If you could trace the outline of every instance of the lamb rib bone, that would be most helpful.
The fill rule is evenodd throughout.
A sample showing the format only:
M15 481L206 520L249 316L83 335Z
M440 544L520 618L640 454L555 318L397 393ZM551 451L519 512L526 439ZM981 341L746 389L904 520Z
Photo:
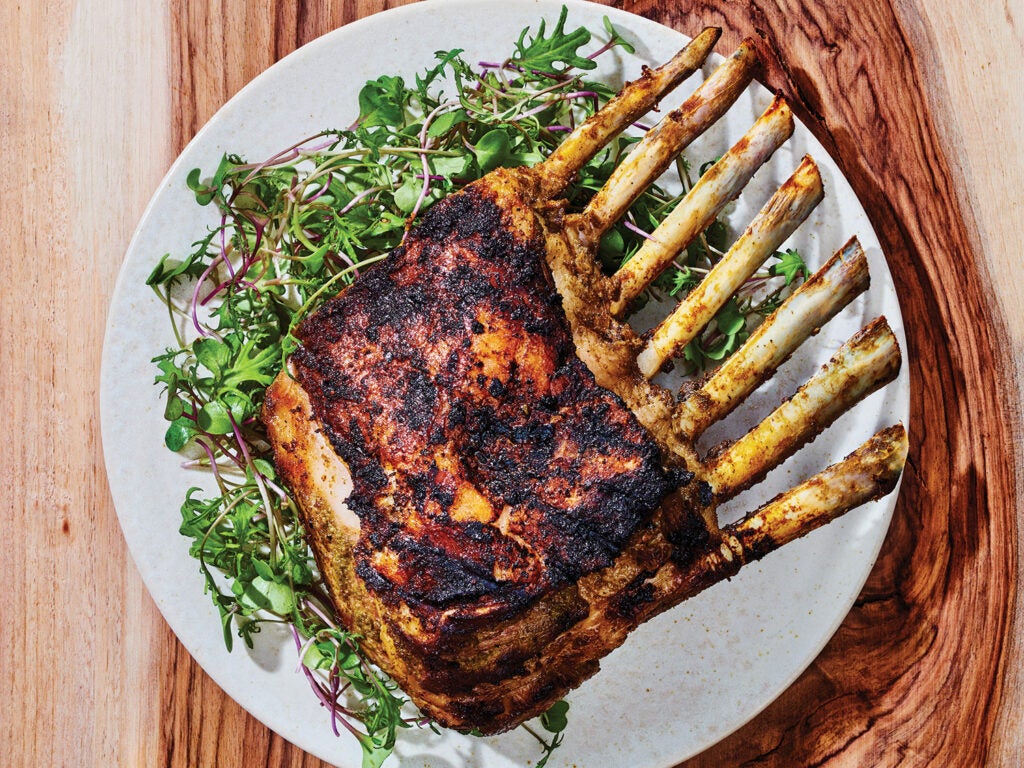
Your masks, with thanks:
M595 194L584 210L581 220L588 228L588 239L594 244L604 232L623 216L644 190L660 176L677 156L698 136L723 115L750 83L757 69L757 59L751 40L745 40L734 53L713 72L680 107L667 114L656 126L647 132L638 144L613 172L605 186Z
M805 159L697 292L646 341L621 317L627 306L729 202L794 129L789 108L778 97L744 137L694 186L644 248L615 275L604 276L595 257L599 236L692 139L728 109L757 67L752 45L747 41L687 101L647 134L585 211L570 215L558 198L580 167L699 66L719 35L709 28L667 64L644 74L577 130L547 160L532 168L499 169L431 208L401 248L301 324L299 349L267 393L264 418L279 470L296 496L320 569L342 622L362 637L362 648L426 713L447 727L495 734L534 716L598 670L599 662L639 624L847 511L893 490L906 459L907 437L900 424L880 431L855 452L734 523L719 527L716 506L767 473L868 392L892 379L901 361L894 337L882 318L860 333L793 397L742 438L701 458L695 440L747 397L802 343L867 286L866 259L854 239L780 307L715 374L678 397L653 377L754 268L795 229L822 195L814 161ZM349 469L353 476L352 510L344 504ZM379 403L349 392L360 387L376 393Z
M737 196L753 175L792 134L794 126L792 114L785 101L777 97L745 135L705 173L628 262L623 265L613 277L615 295L609 311L615 316L621 316L632 301L669 266L673 258L711 224L727 203Z
M545 161L546 170L540 192L545 199L552 199L563 191L578 170L593 156L594 150L603 146L655 106L660 98L690 76L701 66L720 36L720 29L706 28L667 63L653 70L645 69L641 79L631 84L607 103L606 107L569 135Z
M782 244L797 228L821 200L824 193L821 178L813 159L807 156L789 180L785 182L762 209L747 229L704 279L655 330L638 357L638 365L647 378L653 377L674 353L692 341L728 300L743 284Z
M775 372L794 350L868 287L869 277L867 260L859 241L854 237L809 279L798 288L768 319L752 332L746 343L723 363L703 385L689 392L679 404L676 414L680 431L696 439L712 424L724 418L756 388Z

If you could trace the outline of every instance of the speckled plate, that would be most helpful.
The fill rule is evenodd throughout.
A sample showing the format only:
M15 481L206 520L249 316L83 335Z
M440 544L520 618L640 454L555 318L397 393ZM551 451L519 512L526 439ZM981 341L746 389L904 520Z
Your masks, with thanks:
M286 632L263 631L254 650L225 651L218 618L178 529L180 504L187 487L205 482L163 447L162 403L150 359L173 342L164 307L143 283L163 253L186 254L207 225L184 181L191 167L212 170L225 150L258 160L323 128L349 124L356 114L358 90L365 81L384 73L411 76L432 64L437 49L464 48L469 61L503 59L524 27L557 20L562 1L434 0L366 18L312 42L264 72L221 109L182 153L157 191L128 250L112 303L103 359L101 393L103 439L110 484L127 543L158 606L183 644L226 692L270 728L310 752L339 766L360 766L360 750L352 738L333 736L327 716L297 671L295 650ZM570 728L549 766L671 766L730 734L778 696L811 662L842 621L868 575L887 530L895 501L895 495L866 505L641 627L603 663L601 672L570 695ZM791 241L815 267L856 233L868 251L873 286L821 332L718 435L736 434L794 389L866 321L885 313L905 349L897 297L876 237L859 202L834 164L806 129L799 125L795 136L755 178L729 216L741 228L807 152L819 160L827 198ZM725 514L737 515L851 451L878 428L909 418L909 384L904 373L895 384L871 396L756 488L735 500ZM419 766L517 766L535 762L541 756L535 739L522 730L485 739L421 730L402 733L393 762ZM570 26L586 25L600 37L605 14L637 47L636 57L605 57L598 76L615 85L638 74L641 63L660 64L686 42L675 31L614 9L568 0ZM717 156L747 129L771 97L756 86L686 155L698 163ZM665 103L675 103L696 86L696 75Z

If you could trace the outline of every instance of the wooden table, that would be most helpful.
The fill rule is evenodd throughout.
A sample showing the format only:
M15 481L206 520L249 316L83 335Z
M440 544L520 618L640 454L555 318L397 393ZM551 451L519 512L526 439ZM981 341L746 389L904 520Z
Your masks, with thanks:
M839 3L642 0L614 3L693 34L706 22L724 27L723 51L750 33L775 51L765 80L787 96L844 168L869 211L892 266L904 304L912 379L912 451L895 523L862 598L816 663L754 722L686 766L793 765L1020 766L1024 749L1024 610L1018 594L1021 451L1020 405L1024 328L1019 228L1024 220L1024 2L980 3L966 0ZM332 28L398 3L376 0L225 2L219 0L56 0L5 4L0 12L0 129L6 172L0 207L4 252L0 259L0 389L4 445L0 458L4 495L3 601L0 606L1 762L25 766L321 766L263 727L220 692L177 643L144 590L122 540L107 489L99 439L97 386L106 308L129 236L165 169L196 129L237 89L276 59Z

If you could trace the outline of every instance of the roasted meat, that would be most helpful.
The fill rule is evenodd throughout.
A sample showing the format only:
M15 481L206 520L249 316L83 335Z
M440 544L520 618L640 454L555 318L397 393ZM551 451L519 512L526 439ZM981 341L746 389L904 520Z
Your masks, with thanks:
M745 44L641 142L584 212L569 215L559 196L582 163L700 65L718 37L708 29L667 64L632 83L543 163L533 168L500 169L432 207L398 250L300 324L298 349L267 393L264 418L280 472L297 498L318 564L342 623L362 637L362 648L429 715L447 727L497 733L539 713L598 669L599 661L643 621L735 572L742 566L893 487L905 461L906 437L901 425L883 430L847 459L804 482L733 525L718 527L715 506L756 482L867 393L891 380L899 367L899 349L883 318L850 340L825 368L746 436L702 457L696 439L768 377L791 352L868 284L865 257L853 239L755 332L739 353L700 384L677 394L651 380L806 216L822 196L821 178L809 157L778 191L700 287L651 333L639 336L621 317L629 304L713 218L792 131L792 116L779 99L706 175L636 256L613 276L603 275L594 256L599 238L690 141L719 117L750 82L756 63L752 46Z

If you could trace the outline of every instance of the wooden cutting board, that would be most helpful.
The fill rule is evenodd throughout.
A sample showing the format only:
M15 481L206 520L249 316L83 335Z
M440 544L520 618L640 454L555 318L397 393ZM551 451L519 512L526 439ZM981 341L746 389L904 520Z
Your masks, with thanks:
M614 4L692 34L709 23L724 27L722 51L751 35L765 54L767 86L782 92L842 167L869 213L897 282L906 324L912 395L911 454L891 532L862 596L827 648L795 684L746 727L685 766L1014 766L1024 764L1024 680L1018 595L1020 386L1024 270L1013 247L1024 212L1020 80L992 81L988 72L1021 72L1005 60L1023 58L1021 6L874 0L853 3L618 0ZM0 259L0 377L8 428L19 426L18 446L0 452L10 509L3 577L9 597L0 604L0 683L5 755L14 765L324 766L260 725L211 682L164 625L127 560L107 492L98 442L94 393L106 306L130 230L163 170L204 122L239 88L280 57L339 25L398 4L387 0L151 0L57 1L0 10L0 48L11 53L0 70L3 147L13 170L1 199L0 225L15 257Z

